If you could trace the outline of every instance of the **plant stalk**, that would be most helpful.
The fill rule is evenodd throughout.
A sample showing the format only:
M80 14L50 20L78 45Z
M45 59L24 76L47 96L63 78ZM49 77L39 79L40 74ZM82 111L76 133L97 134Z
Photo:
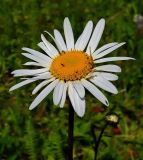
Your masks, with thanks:
M101 139L106 128L108 124L107 122L103 127L100 133L98 139L94 142L96 143L94 148L95 154L94 160L97 160L97 156L100 142L101 142Z
M68 160L73 160L73 144L74 138L73 138L74 124L74 111L72 106L70 102L69 103L69 112L68 127Z

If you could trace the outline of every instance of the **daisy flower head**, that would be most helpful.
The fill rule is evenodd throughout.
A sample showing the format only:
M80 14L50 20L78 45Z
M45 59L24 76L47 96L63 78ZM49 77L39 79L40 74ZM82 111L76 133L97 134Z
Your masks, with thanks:
M85 112L85 88L95 97L105 105L108 106L109 104L107 99L104 95L99 89L100 88L116 95L118 92L116 88L112 83L112 81L118 80L118 76L114 74L122 71L119 66L112 64L105 64L101 65L101 63L122 60L129 60L134 58L126 57L110 57L102 58L126 43L115 42L106 44L101 47L97 49L100 40L104 29L105 24L105 20L101 19L93 29L93 21L88 21L83 31L77 40L75 41L72 28L69 19L65 18L63 23L64 33L64 39L61 34L56 28L54 31L54 35L52 35L46 31L55 43L55 46L46 39L42 33L41 36L41 42L37 44L43 51L44 53L28 48L21 48L26 52L21 54L31 60L23 65L28 66L33 66L40 67L37 69L21 69L13 71L12 74L16 77L22 77L22 82L19 83L10 88L10 91L14 90L23 86L34 82L39 81L39 83L32 92L32 94L35 94L41 90L42 90L35 99L32 103L29 108L31 110L37 106L49 93L53 91L53 101L55 105L58 105L62 108L64 105L67 96L68 96L75 111L79 117L83 116Z

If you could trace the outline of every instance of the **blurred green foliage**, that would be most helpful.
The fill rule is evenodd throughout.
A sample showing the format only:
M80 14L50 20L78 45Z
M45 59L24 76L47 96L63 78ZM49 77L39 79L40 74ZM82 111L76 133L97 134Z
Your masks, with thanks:
M70 18L76 39L82 30L88 20L93 20L94 24L103 16L106 20L106 27L100 45L114 41L126 41L127 43L124 47L111 54L121 56L128 56L135 57L137 61L121 62L115 62L123 68L119 81L116 84L119 90L119 94L114 96L108 93L106 95L110 102L110 107L103 112L99 113L104 106L90 95L85 96L87 100L86 115L81 119L75 116L75 127L74 156L75 160L93 160L94 155L93 148L94 143L91 131L91 124L97 127L96 135L100 130L104 122L104 116L109 113L117 113L120 118L120 122L118 126L121 130L121 134L114 133L112 126L108 127L102 139L98 156L99 160L142 160L143 154L143 102L143 91L142 87L143 81L143 28L138 28L133 19L136 14L143 14L142 8L143 4L141 1L120 0L80 0L76 1L70 0L69 1L63 0L1 0L0 5L0 160L61 160L65 159L67 151L67 128L68 110L67 103L63 109L53 105L52 98L52 94L33 111L27 110L34 97L30 95L32 90L36 85L29 85L22 88L11 93L8 91L10 87L18 82L19 80L14 79L10 73L17 68L22 68L22 64L26 61L21 54L21 48L24 46L39 50L37 44L40 40L40 35L45 29L52 33L54 28L58 28L63 34L63 19L67 16Z

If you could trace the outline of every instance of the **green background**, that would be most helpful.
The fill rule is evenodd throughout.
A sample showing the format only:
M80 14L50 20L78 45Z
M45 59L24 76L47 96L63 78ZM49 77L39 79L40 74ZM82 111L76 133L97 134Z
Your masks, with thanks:
M21 55L21 47L27 47L40 50L36 45L40 40L40 35L45 29L53 34L53 29L58 28L63 34L63 21L66 16L70 19L76 39L79 36L88 20L93 20L94 26L101 17L106 18L106 27L99 46L103 44L115 41L119 42L126 41L126 45L110 54L112 56L128 56L136 58L136 61L114 62L122 67L119 80L115 83L119 91L118 95L105 94L109 100L110 104L109 108L104 109L104 106L88 93L86 95L87 104L85 116L82 119L75 116L75 128L74 133L75 137L74 146L74 160L93 160L94 154L93 147L94 143L91 131L91 126L95 124L97 132L97 136L105 122L104 118L106 114L115 113L121 118L117 127L121 130L116 134L113 126L108 126L103 136L99 149L98 160L143 160L143 87L142 89L143 80L143 25L139 28L137 24L133 21L135 14L143 14L141 1L119 0L80 0L76 1L56 0L1 0L0 3L0 160L60 160L65 159L67 151L67 146L68 108L67 103L63 109L53 105L51 93L33 112L27 109L34 98L31 94L32 90L37 84L28 85L11 93L8 91L11 86L21 81L12 77L11 72L16 69L24 68L22 65L28 60ZM46 35L47 39L51 39Z

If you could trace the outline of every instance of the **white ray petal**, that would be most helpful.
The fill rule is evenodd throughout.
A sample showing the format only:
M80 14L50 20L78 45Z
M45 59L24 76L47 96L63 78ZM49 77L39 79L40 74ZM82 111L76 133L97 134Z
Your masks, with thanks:
M50 75L51 77L51 72L47 72L49 71L42 73L35 74L38 76L49 76Z
M43 31L46 33L52 38L56 45L59 51L62 52L62 49L59 43L48 31Z
M36 62L27 62L22 65L31 66L41 66L41 64Z
M11 91L12 91L21 87L25 85L33 82L37 80L29 79L27 79L13 86L8 90Z
M32 78L34 79L48 79L53 77L53 74L52 76L50 72L45 72L43 73L42 73L34 75L35 77Z
M107 106L109 106L108 100L107 99L101 91L94 85L88 81L84 79L81 80L81 81L85 88L92 94L100 101Z
M104 28L105 24L105 20L102 18L97 24L94 30L88 45L87 48L86 53L91 53L92 54L95 50L97 47L102 35Z
M67 87L68 87L67 83L64 83L63 93L62 96L60 104L60 108L63 108L65 103L66 97Z
M54 31L54 35L56 40L59 44L61 48L62 51L66 51L67 49L65 42L60 32L56 29Z
M107 57L109 58L104 58L93 61L96 63L101 63L105 62L114 61L127 60L136 60L134 58L128 57Z
M80 81L74 81L73 84L74 87L81 98L84 98L85 96L85 90L83 86Z
M49 56L50 59L51 57L52 59L53 55L45 45L43 42L39 42L37 45Z
M79 110L80 108L79 115L81 117L83 117L85 113L86 104L85 101L85 97L84 99L80 99L80 96L79 98L80 106Z
M21 76L34 75L40 73L47 72L47 68L44 68L40 69L30 69L32 70L28 69L21 69L13 71L12 74L14 74L14 77Z
M101 52L102 52L118 44L117 42L112 42L114 43L109 43L104 45L98 49L96 50L95 51L92 55L93 59L96 59L94 57Z
M121 72L121 68L119 66L115 65L101 65L103 66L95 67L95 70L99 71L103 71L114 72Z
M28 53L21 53L22 55L26 57L39 63L40 64L42 65L40 66L44 66L48 64L48 62L40 58Z
M79 117L83 117L83 116L85 112L85 99L81 99L76 91L73 86L71 82L69 82L69 86L68 91L69 97L70 99L75 112L76 112Z
M74 96L72 95L74 95L72 83L69 81L68 84L68 93L72 106L75 106Z
M75 47L75 49L80 50L84 50L88 42L92 32L93 26L93 22L91 21L89 21L86 25L83 32L82 33L76 42Z
M71 24L68 18L66 17L64 20L64 33L67 47L68 50L73 50L74 48L74 37Z
M55 105L58 105L60 102L62 97L64 86L64 82L63 81L59 81L59 82L56 86L53 92L53 101Z
M75 89L74 90L74 100L76 105L74 106L73 106L75 111L79 117L83 117L85 113L85 99L84 98L82 99L80 98Z
M22 80L32 79L34 78L22 78L24 77L20 78Z
M94 83L94 84L102 89L114 94L117 94L118 92L116 88L112 83L105 79L100 76L96 77L95 77L89 80L93 83Z
M59 55L59 53L57 49L49 42L47 40L44 36L45 35L41 34L41 38L43 42L51 54L52 58L57 57L55 56Z
M55 78L52 78L48 80L45 80L35 87L33 91L32 92L33 95L37 93L41 88L45 86L49 83L55 80Z
M57 84L59 80L56 80L54 81L47 86L47 87L43 89L40 93L35 99L30 106L29 109L30 110L34 109L49 93L54 89Z
M110 73L102 72L94 72L92 76L92 77L96 75L96 76L100 76L108 80L113 81L118 80L118 76L114 74Z
M40 52L29 48L24 47L21 49L30 53L35 56L40 58L48 63L51 62L52 59L46 55Z
M122 43L120 43L112 47L111 47L104 51L99 53L100 54L95 55L94 58L94 59L98 59L106 55L120 47L126 43L124 42Z

